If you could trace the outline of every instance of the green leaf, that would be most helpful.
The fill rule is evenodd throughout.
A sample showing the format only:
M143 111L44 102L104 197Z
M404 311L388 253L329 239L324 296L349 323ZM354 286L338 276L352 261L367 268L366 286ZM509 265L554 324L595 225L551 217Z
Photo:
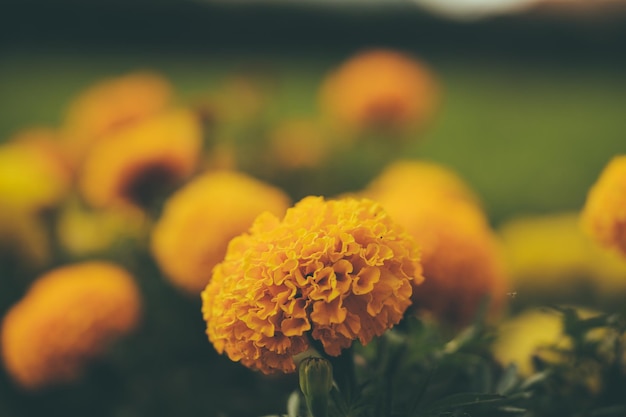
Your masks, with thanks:
M519 378L517 366L513 363L506 368L497 384L496 389L496 393L501 395L505 395L511 392L519 382Z
M433 403L425 410L429 413L446 411L447 410L452 410L463 407L481 405L502 403L508 399L502 395L496 394L474 393L459 393L448 396Z
M298 417L301 413L302 406L301 395L299 390L294 390L288 398L287 403L287 417Z
M548 370L540 372L539 372L532 375L525 380L522 384L520 388L523 390L526 390L531 387L537 384L545 381L552 373Z

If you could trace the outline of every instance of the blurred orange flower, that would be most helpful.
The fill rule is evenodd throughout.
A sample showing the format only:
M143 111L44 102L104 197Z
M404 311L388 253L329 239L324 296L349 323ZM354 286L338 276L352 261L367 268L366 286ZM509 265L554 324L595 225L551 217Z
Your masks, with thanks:
M319 166L330 151L330 143L320 130L319 126L314 121L303 119L295 119L285 121L278 125L270 134L270 146L273 158L273 163L278 165L287 169L314 168Z
M422 280L418 249L413 240L373 201L348 198L326 202L322 197L307 197L288 210L282 221L267 212L259 216L248 233L239 236L231 241L224 261L215 267L212 279L202 294L204 319L207 323L207 334L217 351L249 367L267 373L278 371L291 372L295 370L293 356L310 348L310 338L319 341L327 354L337 356L357 338L364 344L399 322L410 303L413 282L418 285Z
M334 123L350 130L359 131L381 129L386 132L403 133L422 126L433 118L437 105L438 88L431 71L422 63L410 56L393 50L375 49L362 52L350 58L326 78L321 88L320 98L322 109Z
M67 111L63 136L66 142L68 153L72 155L74 161L81 161L85 154L91 146L103 137L114 132L119 129L133 124L141 120L154 116L166 108L171 102L173 95L172 87L168 81L160 75L150 72L136 72L98 82L81 93L70 105Z
M71 382L79 377L83 368L88 360L103 353L108 344L118 337L130 332L137 324L140 314L140 294L132 276L114 264L93 261L61 267L48 272L36 280L22 300L13 306L4 317L1 336L3 361L8 372L17 384L27 389L35 389L61 382Z
M217 171L207 173L195 179L176 192L166 203L161 217L154 227L151 244L152 252L160 267L173 284L191 294L198 295L210 280L213 267L224 258L229 241L249 228L257 216L265 211L282 216L289 206L290 202L289 197L279 189L241 173L226 171Z
M373 179L367 187L367 193L373 195L385 195L397 193L403 194L408 189L417 194L434 194L440 197L455 199L477 205L481 204L479 198L475 193L459 175L450 168L442 164L430 161L422 160L400 159L390 164L378 175Z
M202 143L202 132L200 122L192 112L178 108L118 130L93 146L87 156L79 178L79 186L83 196L90 205L98 208L109 207L144 208L152 203L154 198L164 193L192 174L196 168L200 155Z
M626 255L626 155L615 156L606 166L597 181L589 190L585 204L581 214L581 225L586 233L603 246L613 248Z
M500 247L483 211L477 203L477 199L468 186L452 171L434 164L423 165L419 162L404 161L385 170L363 194L380 203L394 220L404 227L421 248L425 282L412 296L415 310L430 312L438 318L456 325L464 325L471 321L484 297L490 297L492 315L501 312L505 302L508 285L508 278Z

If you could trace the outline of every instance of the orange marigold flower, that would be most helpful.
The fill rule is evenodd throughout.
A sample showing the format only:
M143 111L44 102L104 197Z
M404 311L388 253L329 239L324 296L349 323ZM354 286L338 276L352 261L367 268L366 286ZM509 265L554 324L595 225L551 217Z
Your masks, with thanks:
M483 214L478 212L476 207L465 204L452 205L448 204L434 205L415 209L413 222L405 224L401 222L415 238L422 249L425 284L413 297L416 308L432 312L436 317L457 325L465 325L473 319L481 302L489 296L491 315L502 313L508 289L508 278L501 249L493 232L484 221ZM390 209L390 213L394 213L396 209Z
M10 309L3 320L1 337L3 361L8 372L19 385L28 389L35 389L56 383L73 381L79 377L86 361L103 353L108 344L118 337L131 331L137 324L140 313L140 294L132 277L122 268L110 263L92 261L58 268L46 273L33 284L23 299Z
M391 50L368 50L353 56L327 77L321 88L321 104L323 109L334 122L349 129L357 131L380 128L391 131L404 132L423 125L433 117L438 94L436 83L429 69L422 63L410 56Z
M603 246L617 249L626 256L626 155L621 155L613 158L604 169L597 181L589 191L586 202L581 214L581 223L584 230L592 237Z
M422 262L425 280L419 291L414 291L413 300L417 310L430 312L438 318L456 325L466 325L474 316L481 302L486 296L490 296L491 310L494 314L501 310L505 303L508 278L499 245L483 211L477 203L474 195L458 176L453 172L434 165L427 165L422 170L420 164L406 161L385 172L365 191L365 195L379 202L394 220L404 227L416 240L422 251Z
M418 249L414 241L372 200L350 198L328 201L320 197L307 197L288 210L282 221L267 212L259 216L248 233L239 236L231 241L225 259L214 268L212 279L202 294L204 319L207 323L207 334L217 351L228 355L230 359L266 373L278 371L293 373L295 366L292 356L309 349L312 339L319 341L327 354L337 356L357 338L364 344L399 322L409 305L412 292L411 282L420 283L422 279Z
M248 229L258 215L265 211L282 216L290 204L290 199L283 191L242 173L227 171L208 172L195 179L179 190L167 201L162 215L154 227L151 245L153 254L161 268L174 285L191 294L199 294L209 282L213 267L223 259L230 240Z
M81 174L79 185L85 200L94 207L144 207L150 204L155 197L193 173L197 165L202 143L202 132L200 123L193 113L183 109L170 111L119 130L93 146L86 158Z
M70 154L76 159L80 161L91 145L110 133L139 121L153 116L165 109L172 99L173 93L172 87L168 81L160 75L149 72L136 72L104 80L99 82L82 92L70 105L67 112L64 130L64 138Z

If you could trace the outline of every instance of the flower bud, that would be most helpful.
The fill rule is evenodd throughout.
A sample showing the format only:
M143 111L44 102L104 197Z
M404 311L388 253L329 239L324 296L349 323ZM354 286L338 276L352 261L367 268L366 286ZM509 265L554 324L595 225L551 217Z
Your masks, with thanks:
M328 409L329 396L333 383L333 376L332 365L327 359L316 357L310 357L303 360L299 367L299 379L300 387L305 397L306 403L310 413L314 417L326 417Z

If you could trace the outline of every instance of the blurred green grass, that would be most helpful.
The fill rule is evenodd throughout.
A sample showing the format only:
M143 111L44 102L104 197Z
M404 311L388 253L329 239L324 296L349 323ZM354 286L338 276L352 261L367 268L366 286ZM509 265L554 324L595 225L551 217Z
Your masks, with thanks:
M399 153L397 157L423 157L447 164L463 175L482 197L494 224L517 214L580 209L587 190L611 156L625 151L626 110L626 80L623 69L581 60L581 65L547 63L457 56L425 59L438 76L443 92L440 114L422 140ZM316 89L324 75L340 62L340 57L300 53L289 56L214 55L184 53L128 52L100 50L91 52L15 50L6 52L0 64L0 138L5 139L20 129L34 125L60 125L66 104L82 89L100 79L139 69L149 69L161 72L172 81L182 99L192 98L217 86L220 81L234 74L260 73L275 81L279 117L316 114Z

